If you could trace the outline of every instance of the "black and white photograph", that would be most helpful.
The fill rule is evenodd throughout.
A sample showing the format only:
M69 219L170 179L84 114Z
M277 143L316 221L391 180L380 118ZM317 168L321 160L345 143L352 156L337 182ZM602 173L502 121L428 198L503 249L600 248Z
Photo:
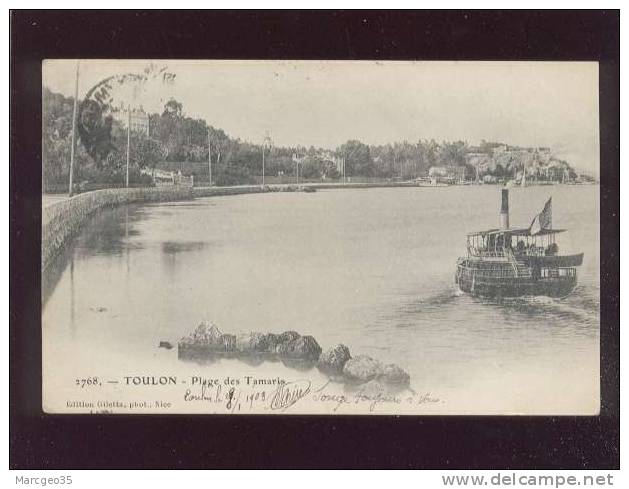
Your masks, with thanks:
M9 400L9 481L17 486L130 487L140 485L371 486L603 487L620 485L620 190L620 10L610 9L549 10L555 5L522 5L523 10L454 8L445 3L414 10L401 6L294 5L208 5L209 10L177 10L156 1L145 11L112 1L106 9L14 10L9 11ZM309 470L283 477L275 470Z
M42 394L45 413L141 414L596 415L600 410L599 93L597 62L208 60L45 59L42 64Z

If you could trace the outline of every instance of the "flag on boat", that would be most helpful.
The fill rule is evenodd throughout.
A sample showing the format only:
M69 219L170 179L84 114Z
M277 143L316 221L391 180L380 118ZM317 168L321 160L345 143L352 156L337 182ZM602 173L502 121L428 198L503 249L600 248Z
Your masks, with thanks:
M529 229L530 234L533 235L537 234L545 230L550 230L552 227L552 196L546 203L541 213L538 214L533 220Z

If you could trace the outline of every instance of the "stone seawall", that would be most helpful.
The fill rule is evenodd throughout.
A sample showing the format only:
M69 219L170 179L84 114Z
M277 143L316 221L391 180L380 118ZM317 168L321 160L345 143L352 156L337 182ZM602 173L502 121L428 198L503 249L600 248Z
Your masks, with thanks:
M52 204L42 209L42 269L44 271L62 249L68 239L76 233L89 217L101 208L112 207L131 203L184 200L193 199L192 188L127 188L123 189L108 189L79 194L69 199Z
M417 183L407 182L384 182L380 183L349 183L345 184L335 183L306 183L298 185L292 184L276 184L266 185L264 188L260 185L235 186L225 187L194 187L194 197L224 196L229 195L250 194L285 190L289 188L295 189L300 188L311 188L316 190L331 189L355 189L378 188L405 187L418 187Z
M195 187L193 191L194 197L225 196L228 195L234 195L258 193L262 193L269 190L265 190L259 185L250 185L248 186L215 187Z

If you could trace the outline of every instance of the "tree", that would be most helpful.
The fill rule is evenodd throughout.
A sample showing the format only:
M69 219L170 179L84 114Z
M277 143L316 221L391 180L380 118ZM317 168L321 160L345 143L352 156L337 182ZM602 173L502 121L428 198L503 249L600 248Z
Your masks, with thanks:
M89 89L79 107L77 119L77 131L82 145L99 168L110 153L117 150L116 146L112 143L112 131L114 122L112 114L130 106L127 102L123 102L124 97L117 91L131 88L135 91L150 80L160 79L167 84L171 82L176 78L174 74L166 72L166 67L161 68L151 63L144 68L141 72L113 75L101 80Z
M44 190L55 189L59 186L68 184L71 143L72 119L74 98L67 98L60 94L56 94L45 88L42 95L42 177ZM78 144L75 155L76 171L89 162L89 156Z
M162 116L166 116L176 118L182 117L183 106L184 105L172 98L164 105L164 110Z
M326 178L337 179L341 176L336 164L330 160L323 160L322 163L322 176Z
M375 176L375 167L373 159L372 159L369 146L357 140L349 140L336 151L345 158L345 167L347 176Z
M136 134L132 137L131 146L133 150L131 153L131 161L140 168L149 168L154 169L157 163L163 160L164 156L164 150L158 141L149 138L141 134Z
M230 144L229 138L222 129L218 129L211 126L207 129L209 130L211 143L212 147L212 155L213 159L216 163L217 169L221 164L221 159L224 153L229 150Z
M324 164L323 160L315 156L309 156L301 163L300 174L305 178L316 179L321 178L323 172Z
M141 168L152 168L160 161L178 162L183 160L208 163L208 132L211 143L212 171L217 184L253 183L262 172L262 146L231 137L221 129L210 125L205 120L186 117L182 103L172 98L165 104L162 112L149 115L150 135L132 134L130 177L140 179ZM334 151L335 158L345 158L346 176L391 178L397 176L408 178L427 174L429 168L435 166L465 166L467 179L476 179L476 166L466 164L469 153L485 153L480 169L498 177L512 176L516 167L519 171L526 163L512 151L492 152L500 143L482 141L478 147L471 147L464 141L419 140L415 143L403 142L369 146L357 140L349 140ZM67 183L68 179L72 126L73 100L44 88L42 102L42 152L44 189ZM85 141L77 147L75 175L91 182L124 183L126 160L127 133L125 125L113 119L110 127L104 127L110 136L101 139L111 145L108 152L99 150L100 140L86 145L101 152L98 158L92 159L85 148ZM296 146L281 147L275 146L272 153L266 153L266 174L293 174L295 170L294 154L303 159L299 173L306 178L336 178L340 175L333 157L321 148ZM573 178L576 174L566 161L551 158L544 163L536 166L527 165L527 177L537 174L540 179L561 180L566 174ZM90 92L108 108L112 104L107 90L115 82L99 83ZM95 127L103 129L104 122L101 117ZM86 137L92 137L97 133L93 131Z
M437 166L438 164L437 156L439 151L439 146L433 138L429 141L424 142L424 146L423 150L424 154L424 162L426 171L433 166Z
M465 166L465 156L469 151L467 143L462 141L458 141L454 142L443 142L439 151L439 166Z

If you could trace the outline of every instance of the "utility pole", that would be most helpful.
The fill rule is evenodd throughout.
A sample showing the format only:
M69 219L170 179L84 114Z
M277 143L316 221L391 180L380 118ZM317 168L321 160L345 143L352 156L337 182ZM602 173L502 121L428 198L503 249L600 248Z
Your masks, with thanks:
M269 150L269 156L271 151L273 144L268 131L266 131L262 146L262 187L264 187L265 183L265 149L268 148Z
M344 154L342 162L343 174L343 183L345 186L346 182L346 158Z
M72 124L71 147L70 167L69 172L69 197L73 196L73 183L74 163L75 157L76 135L77 112L78 104L78 93L79 71L79 60L77 60L76 67L75 87Z
M130 151L130 138L131 116L131 112L130 105L128 105L128 116L127 139L127 143L126 166L126 186L128 189L129 185L129 173Z
M208 127L208 158L209 178L209 185L212 186L212 175L211 154L211 139L210 130Z

